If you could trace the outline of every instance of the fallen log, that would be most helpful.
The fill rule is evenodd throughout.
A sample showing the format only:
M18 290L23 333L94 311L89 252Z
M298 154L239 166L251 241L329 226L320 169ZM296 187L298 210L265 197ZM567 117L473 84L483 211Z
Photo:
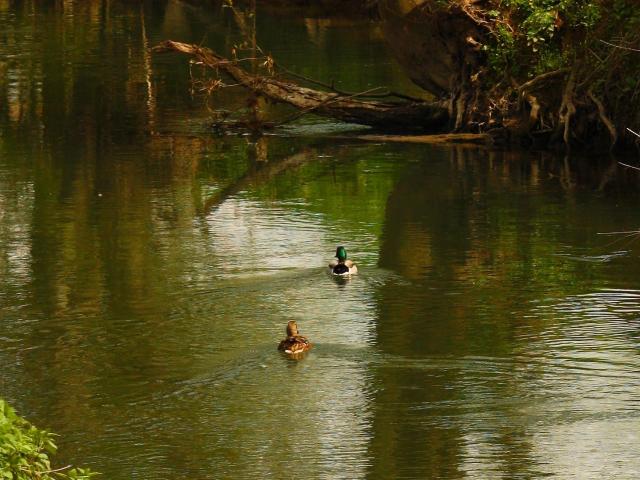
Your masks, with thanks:
M388 102L361 100L355 97L367 95L363 94L348 95L332 92L326 92L299 86L291 82L286 82L271 76L255 75L246 71L235 61L227 59L204 47L172 41L166 41L152 48L154 53L177 52L191 55L200 63L212 69L224 72L244 87L275 102L289 104L304 113L311 113L347 122L370 126L383 130L394 131L416 131L439 132L445 130L449 123L449 115L446 106L441 103L417 102Z
M415 135L360 135L353 137L361 140L377 142L406 143L413 143L435 145L448 145L453 144L475 146L489 146L493 144L493 137L488 134L460 133L454 133L451 134Z

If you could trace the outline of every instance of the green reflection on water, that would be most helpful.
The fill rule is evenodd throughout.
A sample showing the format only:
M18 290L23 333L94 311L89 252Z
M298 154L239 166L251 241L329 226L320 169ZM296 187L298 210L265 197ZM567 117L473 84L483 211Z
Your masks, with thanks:
M636 180L607 159L590 166L579 159L485 150L368 144L313 134L311 119L296 126L299 137L218 138L205 135L206 108L189 94L188 69L183 58L149 58L146 47L164 38L205 42L223 49L236 41L232 22L222 10L199 10L183 3L53 2L44 6L0 1L0 129L0 392L34 422L61 434L62 458L103 471L106 478L286 478L301 471L309 478L534 478L548 474L564 478L631 478L638 469L639 396L637 255L633 237L601 237L597 233L636 227ZM340 76L346 89L365 89L371 83L404 84L370 26L335 26L312 19L298 20L260 16L258 37L284 62L324 81ZM302 361L291 361L274 350L289 319L295 319L316 346ZM345 244L362 273L349 281L335 281L323 271L337 244ZM243 102L241 91L219 102Z

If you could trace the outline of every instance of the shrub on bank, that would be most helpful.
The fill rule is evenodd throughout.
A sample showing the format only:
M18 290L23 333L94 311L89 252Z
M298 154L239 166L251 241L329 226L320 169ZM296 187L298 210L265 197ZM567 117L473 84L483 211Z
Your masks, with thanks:
M40 430L23 418L16 414L15 410L0 398L0 479L17 480L85 480L98 474L87 469L74 468L70 466L59 468L52 467L50 456L56 453L57 447L53 440L53 434L44 430Z

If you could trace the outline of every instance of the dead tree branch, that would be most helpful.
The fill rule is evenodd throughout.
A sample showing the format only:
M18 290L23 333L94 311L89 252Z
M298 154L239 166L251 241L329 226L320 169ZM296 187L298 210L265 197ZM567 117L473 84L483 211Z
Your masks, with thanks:
M299 86L293 83L282 81L270 76L254 75L246 71L234 61L226 59L209 49L194 45L171 41L166 41L153 48L154 53L177 52L193 56L196 61L212 69L222 71L244 87L273 101L288 104L302 111L311 111L316 114L341 120L346 122L367 125L388 130L402 130L443 131L449 120L446 108L441 103L413 102L387 102L363 100L333 92L329 93Z

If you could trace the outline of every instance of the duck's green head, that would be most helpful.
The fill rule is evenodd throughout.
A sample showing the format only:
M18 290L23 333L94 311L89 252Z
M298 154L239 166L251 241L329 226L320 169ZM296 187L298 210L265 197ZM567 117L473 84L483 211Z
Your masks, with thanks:
M347 257L347 253L345 248L343 247L345 246L338 246L336 250L336 254L335 257L341 262L342 262L346 261Z

